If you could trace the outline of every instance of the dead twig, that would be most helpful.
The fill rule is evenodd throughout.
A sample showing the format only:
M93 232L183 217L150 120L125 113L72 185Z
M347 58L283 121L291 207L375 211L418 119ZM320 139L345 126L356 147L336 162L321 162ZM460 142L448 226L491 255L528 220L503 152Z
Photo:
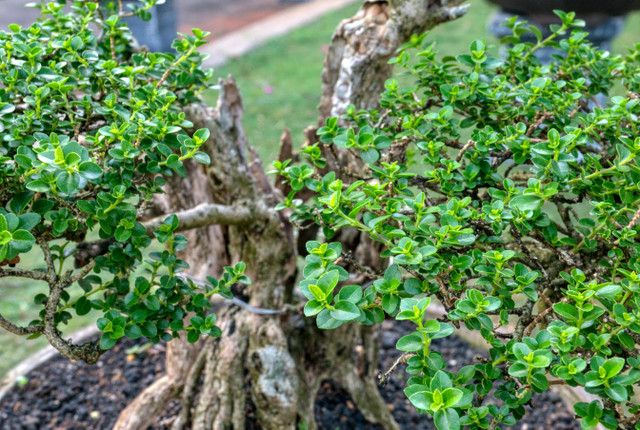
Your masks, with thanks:
M394 373L401 364L407 364L408 360L412 357L416 355L415 353L406 352L400 356L387 371L383 374L378 374L379 384L381 387L385 387L392 374Z
M456 157L457 162L461 161L464 155L470 148L475 146L476 142L470 139L461 149Z

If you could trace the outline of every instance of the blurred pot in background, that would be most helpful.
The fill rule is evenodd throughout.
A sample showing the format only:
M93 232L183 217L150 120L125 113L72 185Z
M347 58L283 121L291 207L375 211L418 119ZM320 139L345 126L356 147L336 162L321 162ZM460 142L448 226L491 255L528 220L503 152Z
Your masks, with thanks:
M597 0L494 0L488 0L492 3L501 7L503 11L511 12L520 15L524 14L530 16L551 14L553 9L559 9L567 12L572 11L576 12L581 19L587 19L586 15L592 15L615 16L623 15L635 9L640 9L640 0L609 0L607 1Z
M174 7L174 0L164 0L164 2L159 2L149 10L151 17L149 21L144 21L137 17L125 18L125 21L129 27L134 37L141 46L146 46L152 52L173 52L171 45L173 41L177 36L177 31L176 24L177 20L176 11ZM134 2L129 0L124 2L125 6Z
M623 30L626 14L631 11L640 8L640 0L492 0L488 1L501 7L500 11L493 15L489 23L489 31L498 38L511 35L511 31L506 27L502 25L507 18L517 15L540 29L545 37L550 34L549 25L555 23L560 23L558 17L553 13L553 9L559 9L567 12L574 11L578 17L586 22L584 30L589 33L588 39L595 45L602 49L609 50L612 42L619 33ZM542 63L550 63L550 56L554 53L553 49L546 48L538 51L536 55ZM526 41L536 42L533 34L526 34L522 39Z

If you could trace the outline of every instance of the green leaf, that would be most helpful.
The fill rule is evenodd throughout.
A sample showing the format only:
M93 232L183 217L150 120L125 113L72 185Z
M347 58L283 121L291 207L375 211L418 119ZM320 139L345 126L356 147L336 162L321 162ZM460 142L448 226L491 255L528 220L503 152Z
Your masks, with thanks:
M17 165L26 170L29 170L33 167L32 160L28 157L24 155L20 154L15 154L14 159Z
M434 422L438 430L460 430L460 419L458 414L455 409L449 408L450 409L439 410L435 412L434 418Z
M526 364L519 362L515 363L509 367L508 371L509 375L513 376L514 377L526 377L528 373L528 368Z
M387 314L392 315L397 311L400 300L396 294L392 294L388 293L383 295L381 302L382 307Z
M205 165L209 165L211 162L211 160L208 154L207 154L203 152L199 151L195 153L194 152L193 158L198 162Z
M27 183L26 187L30 190L35 192L42 193L46 193L50 191L50 187L49 184L41 180L35 180Z
M622 403L628 401L628 394L627 390L623 385L619 384L612 384L612 385L604 389L606 395L616 403Z
M138 326L134 324L130 324L125 327L125 332L124 332L126 337L132 339L137 339L141 337L142 335L142 331L139 326Z
M74 307L76 311L77 315L82 316L88 314L91 310L91 304L89 300L84 296L81 296L76 302L75 306Z
M159 301L157 297L153 295L149 296L143 300L144 305L150 310L154 311L158 311L160 309L160 305Z
M374 148L370 148L366 150L361 152L360 155L363 161L369 164L373 164L377 162L380 158L380 154L378 150Z
M396 349L401 350L399 351L413 352L422 350L424 347L424 340L420 334L416 333L411 333L413 334L406 335L399 339L396 345Z
M429 410L433 402L433 393L425 391L421 391L411 394L409 397L410 402L417 408L420 409Z
M95 180L101 177L103 173L101 168L96 164L90 161L86 161L81 163L78 168L79 174L83 177L88 180Z
M187 333L187 339L189 343L194 343L198 341L200 337L200 332L197 330L189 330Z
M318 281L317 286L321 288L327 297L331 293L337 284L339 279L339 272L336 270L332 270L322 276Z
M110 338L107 334L103 334L100 338L99 345L102 350L108 350L112 348L117 342L117 340L115 339Z
M448 388L442 392L442 395L444 403L443 408L448 408L452 407L458 403L463 397L463 393L461 390L454 388Z
M551 362L551 361L547 356L543 355L538 355L533 358L533 359L530 364L531 367L536 368L545 368L549 366Z
M544 202L544 200L538 196L534 195L519 195L512 199L509 203L510 207L521 211L525 211L527 210L531 211L535 211L541 208Z
M35 227L41 220L41 216L36 213L31 212L20 215L18 228L20 229L29 231Z
M304 312L305 316L310 317L316 315L324 309L325 309L325 306L319 301L314 299L307 302L304 307Z
M151 339L156 337L158 332L156 325L152 322L150 321L146 321L140 326L141 328L144 336Z
M208 300L203 293L198 293L193 297L192 302L194 306L204 308L208 308L211 306Z
M603 363L601 367L605 369L607 379L613 378L615 376L622 370L625 364L625 359L621 357L614 357L607 360Z
M319 313L317 317L316 321L318 328L323 329L328 329L326 330L334 329L342 325L344 323L338 320L337 320L331 316L331 311L325 309Z
M608 285L601 288L596 292L596 296L600 298L605 298L613 300L616 296L622 292L622 288L620 285L610 284L612 285Z
M531 384L534 391L539 393L543 392L547 390L549 386L548 381L544 373L534 373L530 379Z
M360 310L354 303L347 301L343 300L339 301L335 304L335 310L331 310L331 317L339 321L351 321L356 319L360 317Z
M35 242L35 237L29 232L25 230L17 230L12 233L12 237L11 246L15 248L16 250L21 251L25 251L29 249Z
M75 36L71 39L70 44L70 45L72 49L77 51L78 49L82 48L83 44L83 43L82 39L78 36ZM108 348L103 348L106 349L110 349Z
M56 177L56 184L59 189L66 194L71 195L78 191L79 182L78 178L75 174L65 171L61 171Z
M578 319L578 312L576 308L572 305L567 303L557 303L553 305L554 311L567 320L572 321Z
M337 300L345 300L357 304L361 300L363 295L361 286L357 285L349 285L340 289L340 292L338 293Z
M194 137L198 139L202 142L204 142L209 138L210 134L210 130L207 128L200 128L202 129L198 129L194 134Z
M115 230L114 237L118 242L124 242L128 240L131 237L132 231L124 228L125 227L120 226Z
M172 154L167 157L166 161L166 165L170 168L174 170L175 170L182 166L182 162L179 160L179 156L176 154Z

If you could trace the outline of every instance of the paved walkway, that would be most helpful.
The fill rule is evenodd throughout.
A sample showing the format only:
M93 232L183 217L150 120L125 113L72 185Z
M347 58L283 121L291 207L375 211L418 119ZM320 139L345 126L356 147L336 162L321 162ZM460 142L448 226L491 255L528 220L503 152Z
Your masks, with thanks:
M213 41L202 47L201 52L209 54L209 58L205 62L206 67L216 67L230 59L238 57L273 38L287 33L294 29L302 26L329 12L349 5L358 0L316 0L308 3L302 3L271 15L263 19Z
M206 63L208 67L218 66L227 60L241 55L273 38L300 27L329 12L360 0L313 0L304 2L272 0L176 0L176 9L179 32L190 33L192 28L198 28L212 32L212 42L202 48L210 56ZM24 7L26 0L0 0L0 30L4 30L13 22L28 27L39 15L39 9Z

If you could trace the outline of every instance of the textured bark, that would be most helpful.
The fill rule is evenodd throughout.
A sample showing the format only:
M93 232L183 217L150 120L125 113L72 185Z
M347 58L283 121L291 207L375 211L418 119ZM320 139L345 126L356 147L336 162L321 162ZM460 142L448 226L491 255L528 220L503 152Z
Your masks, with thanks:
M411 38L412 34L420 34L444 22L458 18L466 12L466 6L457 6L464 0L397 0L381 1L367 0L357 14L352 18L342 21L334 34L325 62L322 77L323 93L320 107L321 119L344 114L348 105L353 104L358 109L377 109L379 96L384 91L384 82L392 76L392 66L388 64L388 60L393 57L397 49Z
M242 104L239 92L232 79L222 81L218 106L214 111L198 105L187 108L187 116L198 128L207 127L212 134L202 149L212 156L211 166L188 165L189 179L172 182L161 212L181 211L203 203L246 207L255 214L255 219L223 226L212 226L188 233L190 245L184 258L191 264L191 276L218 275L222 266L244 261L253 283L236 291L236 295L257 308L283 310L280 314L268 315L256 314L247 308L229 307L218 313L222 336L216 340L197 345L190 345L180 338L169 343L166 374L143 392L123 413L115 428L119 430L143 429L162 412L168 400L182 390L186 380L191 382L183 397L185 409L174 423L174 429L244 429L246 404L249 397L255 408L258 421L263 429L295 429L302 425L315 430L314 403L321 382L331 378L342 384L367 419L387 429L398 429L378 391L375 379L378 349L376 329L350 324L333 331L318 330L313 319L305 318L293 290L296 278L296 250L303 249L297 241L307 239L303 234L298 238L282 214L271 210L284 188L272 186L264 174L260 160L248 145L241 126ZM325 62L321 110L321 123L326 117L342 114L349 103L364 109L374 108L391 69L386 63L397 48L415 32L420 32L460 15L464 10L454 6L461 0L391 0L387 2L366 2L356 16L341 23L334 37ZM385 266L371 242L357 234L342 238L359 262L378 270ZM283 154L292 153L285 136ZM307 130L308 141L316 138Z

